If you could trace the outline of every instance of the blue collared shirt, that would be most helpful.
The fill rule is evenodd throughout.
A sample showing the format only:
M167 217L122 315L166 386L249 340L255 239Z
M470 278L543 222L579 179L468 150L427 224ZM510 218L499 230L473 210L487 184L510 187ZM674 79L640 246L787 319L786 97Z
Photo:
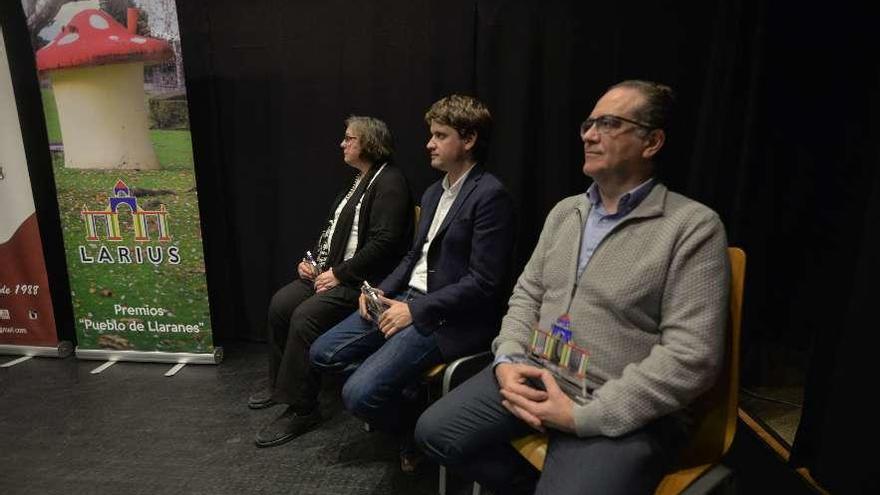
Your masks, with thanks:
M618 202L617 212L613 214L608 214L602 202L597 183L593 183L586 192L587 198L592 206L584 226L578 263L577 277L580 278L597 247L613 228L638 206L650 192L655 182L654 178L650 178L623 195Z

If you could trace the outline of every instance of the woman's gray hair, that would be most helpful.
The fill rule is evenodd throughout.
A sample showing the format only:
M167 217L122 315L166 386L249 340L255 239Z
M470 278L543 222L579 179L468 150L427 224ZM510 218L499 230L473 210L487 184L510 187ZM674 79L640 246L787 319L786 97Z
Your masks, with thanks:
M371 117L351 115L345 121L346 126L356 133L361 146L361 156L366 160L373 164L380 164L388 161L391 157L394 150L392 134L385 122L379 119Z

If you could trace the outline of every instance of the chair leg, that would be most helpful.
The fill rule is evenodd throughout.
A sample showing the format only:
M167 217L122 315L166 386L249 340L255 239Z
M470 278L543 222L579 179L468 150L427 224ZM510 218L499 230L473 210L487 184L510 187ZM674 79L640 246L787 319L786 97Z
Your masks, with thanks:
M444 371L441 390L441 397L447 394L451 388L459 382L473 375L492 361L492 354L488 350L477 354L460 358L449 364ZM440 495L446 495L447 487L447 471L445 466L441 465L439 468L439 475L438 490ZM473 490L474 495L480 495L480 486L475 483Z

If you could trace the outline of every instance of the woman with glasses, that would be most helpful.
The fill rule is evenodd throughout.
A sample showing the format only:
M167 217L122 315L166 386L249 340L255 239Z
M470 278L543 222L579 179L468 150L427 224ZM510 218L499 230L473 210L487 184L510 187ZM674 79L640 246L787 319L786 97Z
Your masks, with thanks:
M402 172L390 164L393 146L391 133L385 123L372 117L352 116L347 119L344 138L340 144L344 162L356 172L352 182L346 185L333 202L322 233L313 249L307 252L297 267L298 278L277 291L270 302L268 318L269 367L268 386L250 397L248 403L251 409L261 409L281 403L289 405L285 411L257 434L256 445L262 447L280 445L307 431L319 422L318 397L320 377L309 368L308 349L315 339L355 310L363 280L375 285L390 272L407 251L412 237L414 207L407 182Z

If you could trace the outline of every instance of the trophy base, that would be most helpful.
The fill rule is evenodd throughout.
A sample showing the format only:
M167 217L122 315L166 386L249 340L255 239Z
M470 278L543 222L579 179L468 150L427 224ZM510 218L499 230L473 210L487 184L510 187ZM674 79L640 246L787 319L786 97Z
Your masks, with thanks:
M592 396L587 386L586 379L581 377L573 376L567 371L552 363L531 355L526 356L532 365L546 369L552 373L558 384L561 390L575 402L580 405L584 405L592 400Z

